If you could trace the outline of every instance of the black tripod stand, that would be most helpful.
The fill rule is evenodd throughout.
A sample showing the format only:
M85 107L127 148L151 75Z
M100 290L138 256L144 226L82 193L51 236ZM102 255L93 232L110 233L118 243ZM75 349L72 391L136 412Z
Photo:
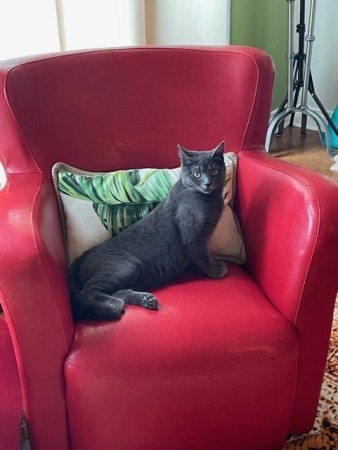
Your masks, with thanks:
M321 129L323 129L326 139L326 144L327 150L330 156L335 155L330 146L330 140L327 126L320 115L308 108L307 103L307 93L310 93L326 120L338 137L338 130L316 93L314 86L311 70L312 45L315 38L313 34L316 3L316 0L311 0L309 19L308 35L305 35L305 0L300 0L300 10L299 23L296 28L297 33L299 33L298 52L294 54L294 39L293 35L294 19L294 0L287 0L288 4L289 34L288 41L288 92L278 109L269 126L266 141L266 149L268 152L272 136L278 126L277 135L282 135L284 128L284 121L287 116L290 115L289 127L293 127L295 112L302 113L301 128L301 134L306 135L307 116L310 116L315 122L318 128L321 139L322 141L322 136ZM297 107L300 92L302 92L301 104ZM307 45L306 54L304 50L305 40Z

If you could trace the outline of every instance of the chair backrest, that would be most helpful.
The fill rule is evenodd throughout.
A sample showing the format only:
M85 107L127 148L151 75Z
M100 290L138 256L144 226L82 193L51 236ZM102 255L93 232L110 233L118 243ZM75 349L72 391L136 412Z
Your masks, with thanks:
M151 166L174 166L178 164L176 147L178 143L188 148L204 149L212 147L224 139L229 150L237 152L242 148L263 147L270 110L273 70L271 62L261 50L231 46L229 47L165 48L148 47L82 52L39 57L2 64L0 78L5 94L1 99L0 108L7 116L0 140L1 158L8 172L29 172L40 170L48 175L53 162L61 161L90 170L101 170Z
M64 250L56 197L52 187L51 170L53 163L60 161L85 170L96 171L146 167L174 167L178 165L177 143L191 149L209 149L225 139L229 151L239 152L242 148L263 148L270 110L274 71L271 59L261 50L241 47L158 48L148 47L89 51L39 56L0 63L0 161L5 168L7 183L0 193L0 258L2 266L0 273L0 300L4 307L16 355L23 391L26 412L35 436L46 436L46 442L40 437L39 448L49 448L50 442L59 442L59 448L68 449L67 412L63 370L63 364L73 337L73 321L70 313Z

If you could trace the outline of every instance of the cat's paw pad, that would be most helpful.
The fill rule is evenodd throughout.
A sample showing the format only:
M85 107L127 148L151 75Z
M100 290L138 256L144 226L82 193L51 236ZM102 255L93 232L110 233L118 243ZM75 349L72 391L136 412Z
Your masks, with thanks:
M158 301L155 296L149 293L144 293L141 299L141 306L147 309L155 310L158 309Z
M216 261L213 266L212 269L211 271L210 269L209 277L214 278L218 278L216 279L222 278L227 275L228 271L228 269L227 264L222 261Z

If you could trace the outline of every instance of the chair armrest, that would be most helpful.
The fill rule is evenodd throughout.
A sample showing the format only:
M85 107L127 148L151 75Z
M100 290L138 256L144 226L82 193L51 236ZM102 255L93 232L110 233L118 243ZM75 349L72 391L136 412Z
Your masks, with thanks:
M338 263L338 211L337 207L338 193L338 184L324 176L311 171L277 159L261 151L242 151L239 156L237 212L239 216L248 255L247 268L271 301L290 321L296 324L302 311L300 309L302 296L309 293L313 297L334 298L338 287L337 267Z
M64 384L63 363L73 336L73 323L70 311L66 276L64 250L58 210L54 192L50 184L42 181L42 175L34 174L10 174L8 183L0 192L0 259L2 263L0 274L0 298L11 334L19 371L23 393L24 404L30 425L33 429L32 435L39 435L39 427L50 429L52 434L57 430L57 436L51 435L50 438L62 443L62 448L67 448L67 429ZM35 412L45 410L44 420ZM57 425L50 427L50 422ZM46 449L50 445L46 442Z
M242 229L247 252L247 270L260 286L267 297L284 316L294 324L300 335L300 349L299 372L293 430L297 432L297 417L302 414L308 417L309 427L311 428L325 365L335 299L338 287L338 184L324 176L278 159L260 150L240 151L239 158L238 181L236 209ZM303 394L311 391L316 393L312 399L305 399Z

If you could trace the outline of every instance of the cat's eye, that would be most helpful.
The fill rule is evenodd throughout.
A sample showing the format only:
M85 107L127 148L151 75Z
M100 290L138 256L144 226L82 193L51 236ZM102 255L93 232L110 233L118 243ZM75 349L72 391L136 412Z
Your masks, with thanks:
M198 172L194 172L193 175L195 178L200 178L201 176L202 175Z
M212 172L213 177L214 176L217 176L219 172L219 170L218 169L214 169Z

